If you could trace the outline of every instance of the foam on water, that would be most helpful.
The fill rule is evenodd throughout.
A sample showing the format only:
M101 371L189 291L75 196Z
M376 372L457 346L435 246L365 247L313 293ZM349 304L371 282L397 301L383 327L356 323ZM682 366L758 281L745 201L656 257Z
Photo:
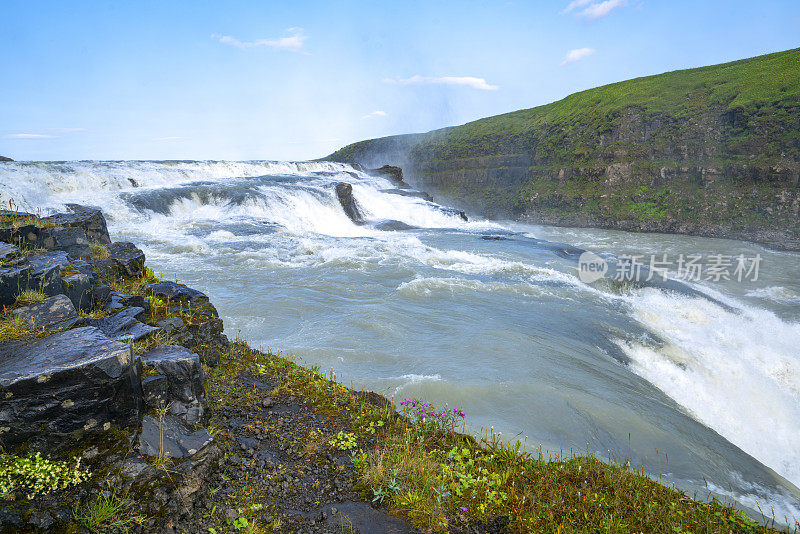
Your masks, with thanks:
M664 340L664 345L645 345L623 340L618 343L632 361L631 368L673 398L695 418L714 429L730 441L794 483L800 486L800 364L796 350L800 343L800 324L784 322L769 311L743 306L736 312L727 311L705 299L682 297L652 289L643 289L629 299L632 315Z

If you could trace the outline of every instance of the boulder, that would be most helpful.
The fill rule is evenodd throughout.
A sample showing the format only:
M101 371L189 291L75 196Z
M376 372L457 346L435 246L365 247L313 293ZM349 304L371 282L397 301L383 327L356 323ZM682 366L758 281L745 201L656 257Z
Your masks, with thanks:
M139 450L142 455L154 457L167 457L175 459L187 458L193 456L209 445L213 443L213 438L206 429L194 431L180 419L170 415L159 418L147 415L143 418L142 429L139 439Z
M69 268L71 261L65 251L54 251L32 256L28 260L32 267L31 275L33 280L31 285L49 296L60 294L64 292L61 280L61 269Z
M140 277L144 271L145 256L143 252L130 242L116 242L105 246L120 275L131 277Z
M164 401L164 405L169 407L171 414L181 417L188 424L200 423L205 424L208 419L208 411L205 393L203 372L201 364L200 356L181 346L169 345L161 345L152 349L141 356L141 361L144 366L151 368L157 375L165 377L167 388L166 395L163 399L153 394L151 400L157 402ZM152 381L148 384L153 393L159 391L160 385ZM160 407L155 404L152 408Z
M77 271L70 271L70 274L62 276L61 280L63 293L69 297L76 309L84 311L90 311L93 306L93 294L94 280L93 276Z
M344 182L336 183L335 189L336 195L345 213L354 223L360 225L365 223L364 218L353 196L352 185Z
M78 227L83 229L90 242L105 244L111 243L105 218L100 209L74 204L66 204L71 211L70 213L62 213L42 218L42 220L59 226L70 227Z
M57 330L72 327L81 320L77 313L76 309L71 300L66 296L62 294L51 297L43 302L21 307L12 311L13 315L21 318L34 328L41 328L49 330Z
M140 295L131 295L119 292L113 291L109 294L109 302L107 306L108 310L115 310L130 307L140 307L146 310L146 300Z
M0 439L7 451L13 452L14 448L31 440L27 445L36 445L36 450L65 445L75 446L73 433L105 432L113 428L129 428L138 426L141 401L141 389L138 371L129 345L110 340L97 328L83 327L57 333L28 343L18 342L0 346L0 398L4 399L0 407Z
M66 227L62 228L45 228L41 229L39 237L39 245L48 250L54 250L65 251L71 257L77 259L90 259L92 255L89 246L89 241L85 229L78 227Z
M169 281L165 281L146 285L144 288L145 293L150 294L158 298L180 307L196 311L208 316L218 317L218 314L215 308L210 302L209 297L203 293L199 291L181 284Z
M412 229L417 228L401 221L393 220L384 220L373 223L373 227L378 230L385 231L399 231Z
M7 265L9 266L0 265L0 306L4 306L13 304L20 293L26 290L30 287L32 267L28 264L21 265Z
M88 319L86 323L101 330L109 338L121 341L135 342L154 334L160 330L159 328L143 324L138 320L144 316L145 308L135 307L130 307L110 317L99 319Z
M395 185L399 187L408 188L408 184L404 182L403 172L401 168L396 166L385 165L377 169L373 169L366 171L373 176L379 176L387 179Z
M40 233L43 229L33 224L24 224L17 226L13 224L8 224L0 227L0 241L13 244L22 247L32 247L39 246L40 237Z
M25 259L21 254L20 248L8 243L0 242L0 265L15 265L24 263Z
M13 162L14 160L10 158L4 156L0 156L0 162Z

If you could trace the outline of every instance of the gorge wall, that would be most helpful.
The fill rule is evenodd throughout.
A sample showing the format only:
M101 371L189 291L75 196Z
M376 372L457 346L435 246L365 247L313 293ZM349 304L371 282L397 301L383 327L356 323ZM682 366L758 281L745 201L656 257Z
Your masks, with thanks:
M402 165L410 182L465 208L489 217L508 217L535 223L677 233L751 240L786 249L800 249L800 48L720 65L667 73L621 82L570 95L561 101L426 133L382 138L351 144L325 159L374 166L388 163Z

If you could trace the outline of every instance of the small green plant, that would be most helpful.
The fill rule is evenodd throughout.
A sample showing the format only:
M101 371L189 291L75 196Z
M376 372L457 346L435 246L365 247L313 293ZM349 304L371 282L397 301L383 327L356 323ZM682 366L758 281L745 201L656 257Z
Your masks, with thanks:
M37 290L31 289L26 289L19 294L16 299L15 304L17 306L22 306L40 303L45 301L48 297L42 292Z
M133 525L141 524L145 518L138 514L132 513L129 509L133 502L124 496L118 496L115 492L106 490L100 493L97 499L88 505L82 513L75 516L81 525L90 531L95 533L128 532Z
M90 243L89 245L90 249L93 259L98 260L106 260L110 257L109 253L107 249L104 245L97 243Z
M31 334L32 330L28 324L24 319L9 314L0 318L0 342L23 337Z
M27 458L11 455L0 455L0 495L7 496L17 491L23 492L27 498L31 499L38 495L66 488L70 486L79 484L88 479L90 475L89 471L80 469L80 456L73 462L48 460L44 458L37 452L33 457Z
M341 450L349 450L354 448L357 446L357 442L356 437L354 433L347 433L340 431L335 439L329 441L330 445L337 448Z

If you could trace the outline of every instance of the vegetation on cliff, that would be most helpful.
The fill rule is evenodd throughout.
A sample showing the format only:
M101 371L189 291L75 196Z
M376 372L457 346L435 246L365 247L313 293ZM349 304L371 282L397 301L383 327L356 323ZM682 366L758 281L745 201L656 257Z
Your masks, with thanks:
M638 78L576 93L553 103L422 134L390 137L351 144L326 159L371 165L394 162L402 164L411 180L462 205L493 215L510 215L539 222L620 227L635 230L656 230L751 238L790 248L800 248L800 193L800 48L729 63Z

